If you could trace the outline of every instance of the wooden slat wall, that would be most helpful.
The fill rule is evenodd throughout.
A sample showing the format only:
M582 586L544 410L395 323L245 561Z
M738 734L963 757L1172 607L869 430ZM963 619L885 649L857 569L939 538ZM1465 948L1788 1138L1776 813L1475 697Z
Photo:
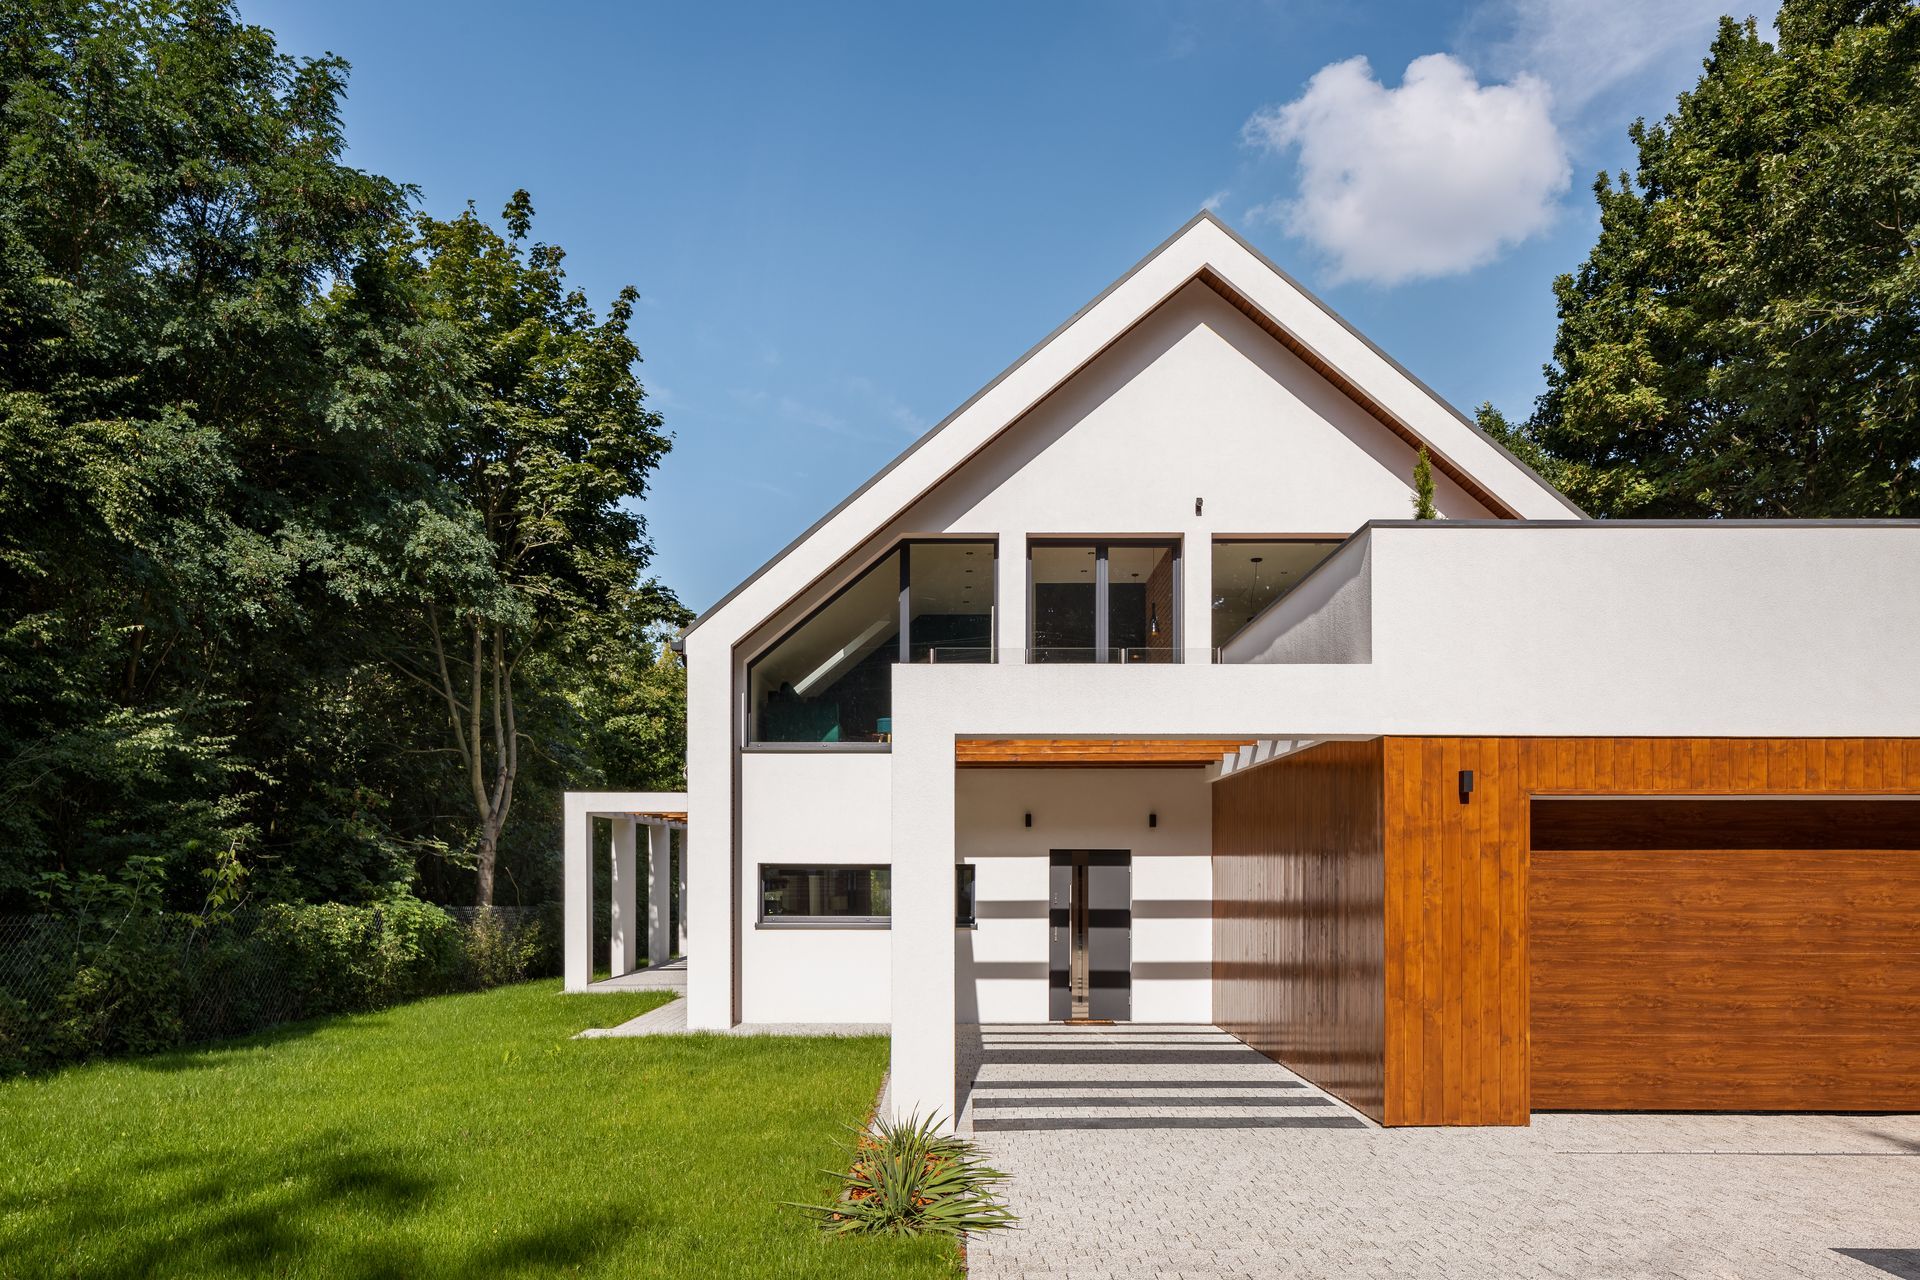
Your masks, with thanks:
M1381 741L1327 743L1226 777L1213 787L1214 1013L1218 1025L1374 1118L1383 1118L1385 1034L1382 965L1385 932Z
M1530 1003L1527 940L1529 805L1533 795L1686 794L1920 794L1920 739L1388 738L1383 750L1385 905L1385 1124L1525 1124L1532 1105L1529 1047ZM1471 803L1458 800L1459 770L1476 771Z

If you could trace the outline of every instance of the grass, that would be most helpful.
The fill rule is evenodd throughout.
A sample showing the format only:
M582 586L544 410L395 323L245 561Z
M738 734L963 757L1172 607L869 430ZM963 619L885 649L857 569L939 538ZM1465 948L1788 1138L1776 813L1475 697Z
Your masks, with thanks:
M562 997L545 981L300 1025L200 1049L81 1067L0 1087L0 1277L341 1277L347 1280L449 1276L917 1277L947 1275L955 1266L953 1246L933 1240L828 1239L781 1201L818 1202L830 1194L848 1133L870 1107L885 1065L885 1040L688 1037L571 1041L576 1030L619 1022L665 1001L659 993Z

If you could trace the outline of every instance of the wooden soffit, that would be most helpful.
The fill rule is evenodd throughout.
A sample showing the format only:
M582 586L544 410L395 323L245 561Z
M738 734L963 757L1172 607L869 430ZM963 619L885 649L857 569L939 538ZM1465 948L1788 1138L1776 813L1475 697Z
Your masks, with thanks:
M962 768L1021 768L1046 767L1099 768L1199 768L1218 763L1222 756L1252 744L1253 738L1130 738L1108 739L1066 738L964 738L956 741L956 766Z

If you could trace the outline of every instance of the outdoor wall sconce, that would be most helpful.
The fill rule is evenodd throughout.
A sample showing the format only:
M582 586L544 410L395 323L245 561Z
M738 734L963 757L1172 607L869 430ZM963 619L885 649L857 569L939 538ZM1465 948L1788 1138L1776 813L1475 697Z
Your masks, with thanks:
M1194 505L1194 512L1196 517L1203 515L1204 498L1200 497L1196 497Z
M1157 812L1150 812L1148 816L1148 824L1149 828L1157 828Z
M1031 812L1024 813L1024 827L1031 828L1033 824L1033 818Z
M1474 770L1461 770L1458 777L1459 799L1462 804L1469 803L1474 787Z

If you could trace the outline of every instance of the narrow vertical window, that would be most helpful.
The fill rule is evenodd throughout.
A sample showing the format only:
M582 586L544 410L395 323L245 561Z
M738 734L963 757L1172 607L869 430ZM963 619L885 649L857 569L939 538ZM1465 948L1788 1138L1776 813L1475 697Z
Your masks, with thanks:
M976 869L972 864L956 864L956 927L971 928L976 926Z

